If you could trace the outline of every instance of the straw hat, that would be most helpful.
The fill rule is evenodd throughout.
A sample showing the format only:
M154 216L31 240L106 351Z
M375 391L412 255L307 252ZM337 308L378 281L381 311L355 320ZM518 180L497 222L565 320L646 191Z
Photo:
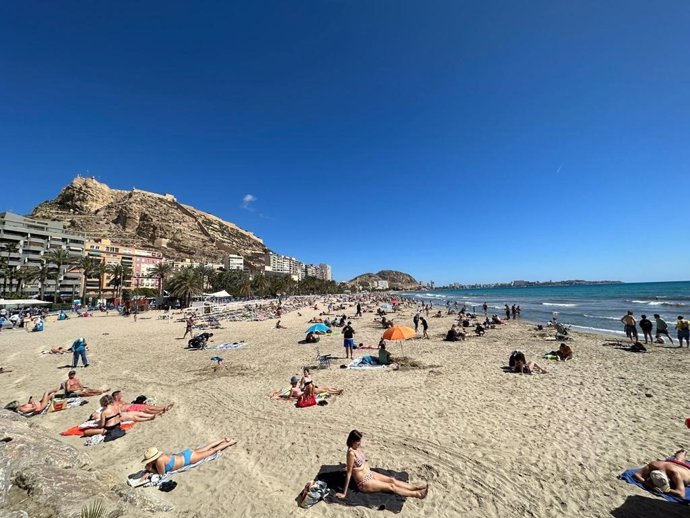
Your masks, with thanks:
M160 457L163 453L159 451L156 447L150 447L145 451L145 455L143 460L141 461L144 463L149 463L154 461Z

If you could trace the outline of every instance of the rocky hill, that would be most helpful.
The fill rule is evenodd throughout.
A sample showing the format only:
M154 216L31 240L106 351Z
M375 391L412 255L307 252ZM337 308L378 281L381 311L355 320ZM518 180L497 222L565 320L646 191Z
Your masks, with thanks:
M418 289L420 285L418 281L410 275L399 271L389 270L383 270L376 273L366 273L358 276L349 281L349 285L358 285L364 288L372 287L376 281L385 280L383 281L388 281L390 289L400 289L404 290L411 289Z
M257 236L217 217L178 202L174 196L167 194L163 195L135 189L128 191L114 189L92 178L77 177L53 200L42 203L32 211L31 217L62 221L71 230L93 238L109 238L113 243L161 251L166 258L178 259L189 258L195 261L221 262L229 254L237 254L245 257L245 262L258 267L264 261L263 256L268 250Z

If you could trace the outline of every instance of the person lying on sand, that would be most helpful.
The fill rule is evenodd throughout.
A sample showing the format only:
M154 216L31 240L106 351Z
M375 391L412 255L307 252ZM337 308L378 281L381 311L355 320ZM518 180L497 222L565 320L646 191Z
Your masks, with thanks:
M44 393L40 401L38 402L33 401L32 395L26 404L19 405L17 401L14 401L5 406L5 409L11 410L22 414L33 415L40 414L52 402L57 391L50 391Z
M7 373L9 373L13 372L13 371L3 367L0 367L0 374Z
M673 495L681 498L685 498L686 486L690 485L690 462L688 462L685 450L678 450L670 460L659 460L651 462L634 474L634 478L651 489L659 492Z
M164 406L141 403L127 403L123 400L122 391L117 390L112 393L112 396L116 404L122 412L141 412L152 415L161 415L173 408L174 402Z
M365 493L375 493L380 492L393 493L400 496L424 499L428 493L428 484L421 486L416 486L372 471L361 448L362 433L353 429L349 434L346 443L348 448L346 460L347 470L344 491L335 495L339 499L346 498L351 477L356 482L358 490Z
M65 396L69 398L72 397L88 397L101 395L109 390L107 388L103 390L93 389L83 386L80 381L76 376L76 371L72 370L68 372L68 379L64 384Z
M335 395L339 395L343 393L343 390L324 386L316 386L311 379L310 371L306 366L303 370L303 376L300 381L299 386L305 395L324 393Z
M509 366L513 372L525 374L545 374L548 372L534 362L528 362L525 357L524 353L520 351L514 351L509 358Z
M485 333L485 327L478 323L475 328L475 332L477 336L483 336Z
M287 329L287 327L282 325L280 320L278 320L275 326L276 329Z
M41 351L41 354L63 354L72 352L72 351L71 347L66 349L60 346L61 347L51 349L49 350Z
M149 478L152 474L163 475L167 473L196 463L216 453L236 444L238 440L225 437L223 440L212 442L198 449L185 449L179 453L171 454L164 454L154 447L148 448L145 453L144 457L145 469L148 473Z
M572 359L574 354L572 348L565 343L561 343L558 350L547 353L544 357L548 359L555 359L558 361L566 361Z

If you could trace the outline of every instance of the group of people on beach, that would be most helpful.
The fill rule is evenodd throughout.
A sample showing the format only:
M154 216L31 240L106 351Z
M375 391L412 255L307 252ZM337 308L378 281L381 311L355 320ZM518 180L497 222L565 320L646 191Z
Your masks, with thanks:
M627 314L622 317L621 321L624 325L624 332L631 343L639 343L639 338L637 328L638 324L644 335L644 343L663 343L663 336L667 337L672 345L673 340L669 333L669 327L667 322L658 314L654 314L654 323L643 314L639 322L635 319L632 311L627 311ZM678 347L682 349L684 340L687 347L690 347L690 322L684 316L679 315L675 323L675 327L679 343ZM654 324L656 324L656 332L653 338L652 335Z

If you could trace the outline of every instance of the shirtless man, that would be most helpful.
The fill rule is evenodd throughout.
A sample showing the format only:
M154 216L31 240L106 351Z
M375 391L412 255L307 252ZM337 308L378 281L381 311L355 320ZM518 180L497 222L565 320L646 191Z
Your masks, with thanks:
M651 462L634 474L634 478L651 489L656 491L673 495L681 498L685 498L686 490L686 486L690 485L690 462L688 462L685 450L678 450L670 460L659 460Z
M109 389L100 390L84 387L76 376L76 372L72 369L68 374L68 380L64 383L66 397L88 397L101 395L109 390Z
M632 311L628 311L626 315L620 319L624 326L624 330L626 335L631 343L638 342L638 335L636 325L636 321L634 317Z

